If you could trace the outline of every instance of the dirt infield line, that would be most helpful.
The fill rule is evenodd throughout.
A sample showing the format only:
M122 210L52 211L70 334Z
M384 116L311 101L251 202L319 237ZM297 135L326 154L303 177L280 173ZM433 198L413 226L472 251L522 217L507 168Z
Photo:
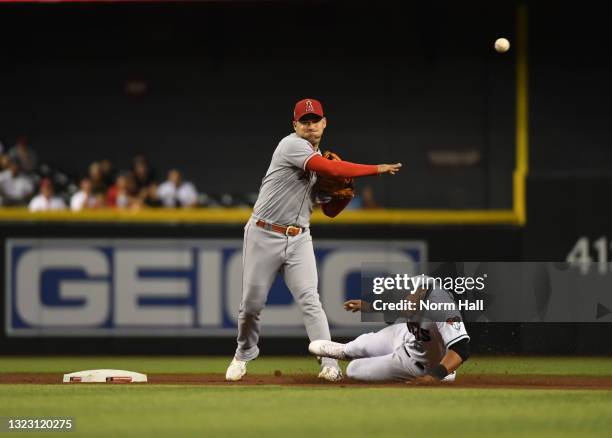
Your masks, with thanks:
M247 375L242 381L234 383L225 382L223 374L148 374L149 384L207 385L244 386L271 385L328 387L335 386L344 388L361 387L400 387L406 384L399 382L365 383L346 378L340 382L336 383L325 382L312 375L297 374L281 375L277 375ZM449 388L505 388L528 389L597 389L612 390L612 376L570 376L548 375L510 375L459 375L455 383L442 385ZM62 374L50 373L5 373L0 375L0 384L62 384Z

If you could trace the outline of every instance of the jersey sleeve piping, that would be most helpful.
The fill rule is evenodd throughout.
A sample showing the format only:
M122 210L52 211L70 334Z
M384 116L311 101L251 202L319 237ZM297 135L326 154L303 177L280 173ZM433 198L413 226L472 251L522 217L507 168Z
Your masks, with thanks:
M446 348L448 348L457 342L463 339L467 339L469 340L470 338L468 334L464 333L465 334L462 334L457 337L446 343Z

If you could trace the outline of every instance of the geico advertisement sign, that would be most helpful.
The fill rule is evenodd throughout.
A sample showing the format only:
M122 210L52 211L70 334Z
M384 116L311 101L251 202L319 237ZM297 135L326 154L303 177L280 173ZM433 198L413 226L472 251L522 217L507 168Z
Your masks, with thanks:
M6 249L7 335L59 335L76 336L113 334L122 335L235 335L236 319L241 297L242 267L242 242L238 240L128 240L8 239ZM319 278L319 293L331 326L340 330L335 333L353 333L360 326L359 315L345 312L341 304L348 298L357 298L360 293L360 271L363 263L400 262L409 266L426 259L425 242L329 241L315 241ZM264 333L278 335L303 334L302 314L279 275L271 290L262 317Z

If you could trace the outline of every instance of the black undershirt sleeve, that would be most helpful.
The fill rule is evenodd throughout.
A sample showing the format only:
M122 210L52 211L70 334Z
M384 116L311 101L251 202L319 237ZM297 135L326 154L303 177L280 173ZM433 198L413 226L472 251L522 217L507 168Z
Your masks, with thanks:
M463 362L464 362L468 359L470 355L470 351L469 340L467 339L463 339L459 341L450 346L449 349L453 350L456 353L461 357Z

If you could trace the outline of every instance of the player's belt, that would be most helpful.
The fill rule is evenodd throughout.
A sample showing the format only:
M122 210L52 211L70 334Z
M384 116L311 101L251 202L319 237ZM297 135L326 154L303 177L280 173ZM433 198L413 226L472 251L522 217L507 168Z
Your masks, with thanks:
M263 228L267 230L280 233L292 237L297 235L301 233L307 229L303 228L294 226L287 226L287 227L279 225L266 222L262 220L256 220L256 226Z

